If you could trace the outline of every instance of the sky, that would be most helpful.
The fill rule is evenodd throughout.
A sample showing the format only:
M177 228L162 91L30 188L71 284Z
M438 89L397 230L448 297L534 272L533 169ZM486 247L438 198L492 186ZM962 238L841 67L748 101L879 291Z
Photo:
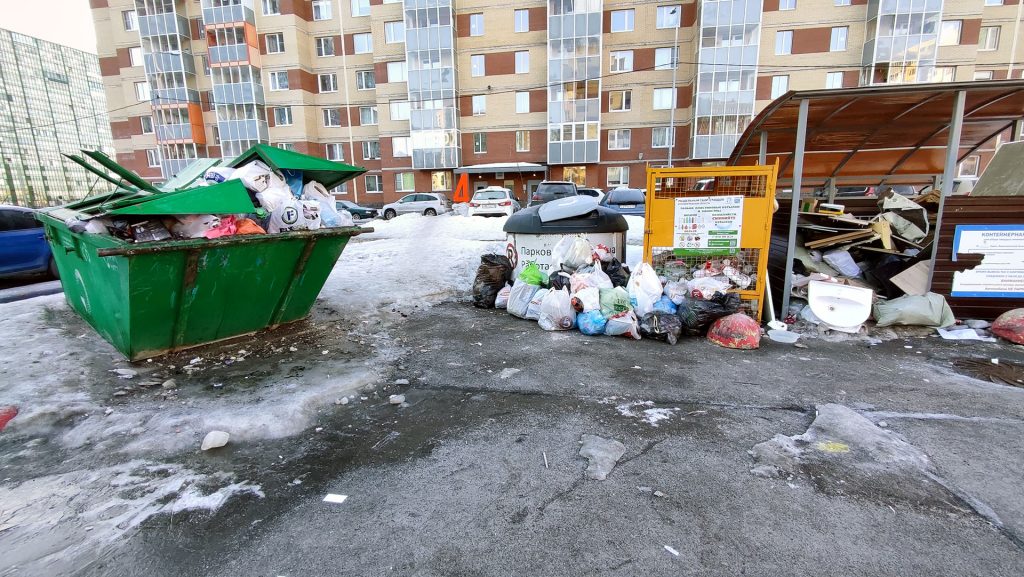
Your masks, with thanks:
M65 45L96 54L96 40L89 0L0 0L0 27L45 40Z

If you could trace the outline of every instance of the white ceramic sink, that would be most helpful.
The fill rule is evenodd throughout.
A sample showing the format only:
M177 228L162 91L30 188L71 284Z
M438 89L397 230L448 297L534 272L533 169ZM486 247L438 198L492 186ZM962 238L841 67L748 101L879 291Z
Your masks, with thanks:
M862 323L870 317L874 291L869 289L821 281L810 281L808 289L808 302L812 312L822 321L837 330L845 330L849 332L856 332Z

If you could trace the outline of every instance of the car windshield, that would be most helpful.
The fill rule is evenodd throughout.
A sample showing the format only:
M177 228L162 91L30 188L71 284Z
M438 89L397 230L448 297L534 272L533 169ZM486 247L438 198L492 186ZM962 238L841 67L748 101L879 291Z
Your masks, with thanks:
M551 196L564 196L573 194L574 188L572 184L566 183L541 183L538 187L536 191L537 194L543 194Z
M608 192L608 204L645 204L645 196L643 191L639 189L616 189Z
M477 192L474 196L474 200L493 200L506 199L507 195L506 191L502 190L484 190Z
M351 202L347 201L337 201L336 205L341 207L350 208L354 206Z
M578 193L581 195L585 195L593 197L597 197L601 195L598 190L592 189L578 189Z

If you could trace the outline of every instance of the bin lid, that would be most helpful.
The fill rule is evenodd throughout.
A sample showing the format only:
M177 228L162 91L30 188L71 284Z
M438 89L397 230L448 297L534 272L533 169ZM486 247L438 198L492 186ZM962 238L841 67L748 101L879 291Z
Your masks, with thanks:
M542 222L539 211L544 205L536 205L518 211L508 218L503 229L506 233L521 234L563 234L586 233L607 233L626 232L628 228L628 223L622 215L615 211L606 207L598 206L586 214L547 222Z
M265 144L256 144L229 163L229 167L236 168L254 160L258 159L277 171L286 170L292 170L303 171L303 183L313 180L321 183L325 188L329 189L365 173L367 169L279 148Z
M555 199L540 205L538 213L542 222L547 222L566 219L585 215L594 210L598 205L596 198L584 195L577 195L568 197Z

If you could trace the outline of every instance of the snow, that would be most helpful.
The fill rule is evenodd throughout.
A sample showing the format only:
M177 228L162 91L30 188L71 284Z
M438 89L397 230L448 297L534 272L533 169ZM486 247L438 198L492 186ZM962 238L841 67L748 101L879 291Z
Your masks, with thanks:
M589 464L586 470L587 477L596 480L604 480L625 452L625 446L618 441L584 433L581 437L581 448L578 455L589 460Z
M654 401L635 401L620 404L616 406L616 409L621 415L629 417L638 417L645 422L654 427L658 427L659 422L667 420L671 418L679 408L653 408ZM637 409L642 407L648 407L638 412Z

